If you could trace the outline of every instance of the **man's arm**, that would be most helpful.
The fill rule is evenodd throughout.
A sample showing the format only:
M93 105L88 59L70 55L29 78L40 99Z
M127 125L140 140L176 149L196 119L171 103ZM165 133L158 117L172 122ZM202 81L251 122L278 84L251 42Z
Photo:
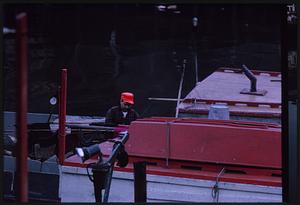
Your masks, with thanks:
M113 124L113 118L112 113L112 109L109 109L106 114L105 123L108 124Z
M112 109L114 108L112 108L108 110L106 114L105 123L106 125L111 126L116 126L119 124L116 122L116 118L115 114L116 114L114 110Z

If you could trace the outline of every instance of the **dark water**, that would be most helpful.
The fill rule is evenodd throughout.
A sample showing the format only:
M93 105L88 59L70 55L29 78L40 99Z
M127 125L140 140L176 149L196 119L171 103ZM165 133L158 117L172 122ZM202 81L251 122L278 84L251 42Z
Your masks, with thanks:
M195 51L198 58L198 79L202 80L219 67L240 67L245 64L252 69L275 71L280 71L280 17L278 7L274 5L192 5L177 5L177 14L170 10L160 12L154 4L102 5L98 4L58 5L49 4L21 5L15 4L4 6L4 25L10 28L14 27L14 16L19 12L23 11L27 12L29 20L29 112L38 112L47 113L50 109L48 102L50 97L56 93L59 80L59 72L61 68L68 68L68 102L67 113L71 115L96 115L103 116L108 108L118 103L120 92L125 91L134 92L136 101L135 107L138 112L144 116L175 116L175 102L167 102L149 101L147 97L156 97L177 98L183 59L187 59L185 76L183 84L182 98L195 86ZM4 110L9 111L15 111L15 77L16 73L15 50L15 37L12 33L4 36L4 83L5 87ZM199 18L199 23L196 30L192 25L192 19L195 15Z

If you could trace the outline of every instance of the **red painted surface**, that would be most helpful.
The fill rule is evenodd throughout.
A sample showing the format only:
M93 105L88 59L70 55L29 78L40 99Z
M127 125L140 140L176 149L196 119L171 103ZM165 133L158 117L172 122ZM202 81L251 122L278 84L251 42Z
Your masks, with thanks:
M145 161L149 163L156 164L154 165L147 165L147 169L146 173L156 175L162 176L181 177L195 179L210 180L215 181L217 177L221 170L224 166L219 165L215 166L206 164L201 164L202 170L197 170L189 168L183 168L182 166L188 167L188 164L193 165L187 162L180 162L170 161L169 168L159 163L166 163L157 159L143 158L139 158L129 157L129 164L125 168L121 168L116 166L114 167L114 171L133 172L133 162L138 161ZM244 173L240 171L241 168L226 166L225 167L227 171L219 178L219 181L237 183L244 183L249 184L271 186L275 186L279 187L282 186L282 182L279 170L273 170L249 168L242 168L246 171ZM83 163L82 164L80 158L74 155L64 161L64 166L80 167L84 168L90 163L96 162L96 158L90 159ZM275 175L274 177L271 173L272 171ZM238 173L234 173L235 169Z
M248 128L250 127L267 129L268 128L280 128L281 130L281 125L276 124L272 123L266 123L268 122L263 123L259 122L251 122L236 120L214 120L203 118L202 119L196 118L184 118L164 117L150 117L152 118L148 118L138 119L138 121L153 122L171 122L192 123L198 123L214 125L227 125L237 127L239 126Z
M164 168L172 169L193 170L199 170L204 171L215 172L219 173L224 167L226 169L226 173L239 173L251 175L264 176L281 176L282 172L281 170L277 169L259 168L240 166L234 166L221 164L205 163L188 161L170 160L167 167L165 160L151 158L135 157L131 156L130 155L129 160L132 164L133 162L146 161L149 165L158 166Z
M204 171L192 170L177 169L175 168L169 169L157 166L155 166L147 165L147 169L146 173L149 174L165 176L178 177L197 179L208 180L216 181L217 175L218 177L219 172ZM281 179L281 177L268 176L252 175L240 174L236 174L224 173L218 180L224 182L239 183L252 184L256 185L275 186L279 187L282 186ZM133 164L131 163L125 168L121 168L117 167L113 170L120 171L133 172Z
M130 155L150 157L165 158L167 157L167 122L154 122L140 121L137 123L132 123L129 128L129 139L125 145L127 151Z
M237 165L252 166L275 168L281 168L281 132L275 131L268 131L251 128L235 128L223 126L202 125L194 124L175 123L171 125L171 134L172 132L170 148L171 148L170 158L178 160L186 160L207 162Z
M28 92L28 64L27 57L28 53L27 38L27 17L26 13L21 13L16 16L16 42L17 62L17 104L18 102L16 120L18 141L17 142L17 149L18 149L16 161L17 184L17 201L24 202L28 202L28 166L27 162L28 150L27 122Z
M129 156L129 165L125 168L115 167L115 170L129 172L133 171L132 162L146 161L148 164L146 173L159 175L209 180L215 180L222 169L225 168L225 173L221 176L220 181L228 182L275 186L281 186L281 126L276 124L268 123L245 122L233 120L186 119L182 119L167 117L155 117L140 119L131 123L129 127L129 139L125 146ZM82 164L80 160L77 156L72 156L64 161L64 166L70 166L85 167L90 163L95 162L96 158L91 159ZM104 157L108 157L111 154L113 142L106 142L99 145Z
M126 148L130 156L138 156L162 158L167 158L167 150L169 150L169 158L175 160L181 160L201 162L217 163L232 165L250 166L281 169L281 127L277 125L268 123L257 123L233 121L220 121L203 119L185 120L178 120L170 118L150 118L149 120L145 119L132 122L129 128L130 138L126 144ZM170 143L167 145L167 137L169 131Z
M65 130L66 116L66 111L67 91L67 69L62 69L61 72L61 83L59 101L59 129L58 133L59 141L59 151L58 156L59 154L59 160L60 164L62 164L64 160L65 156L65 140L66 134Z

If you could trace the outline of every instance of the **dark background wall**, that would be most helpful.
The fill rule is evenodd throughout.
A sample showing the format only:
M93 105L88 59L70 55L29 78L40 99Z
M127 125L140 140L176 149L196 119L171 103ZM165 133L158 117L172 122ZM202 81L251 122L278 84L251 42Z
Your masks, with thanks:
M59 69L68 67L68 102L67 113L73 115L91 115L104 116L107 109L119 102L119 96L122 91L129 91L134 92L136 99L136 109L144 116L174 116L176 103L172 102L165 102L149 101L147 97L159 97L176 98L180 80L180 69L183 59L187 59L185 78L183 84L183 98L195 86L194 52L197 47L199 74L199 80L203 79L219 67L240 67L245 64L252 69L275 71L280 71L280 15L278 6L265 4L233 5L177 4L176 12L172 10L159 11L157 5L151 4L56 4L6 4L4 8L4 27L14 28L15 24L15 15L20 12L27 12L29 20L29 112L37 112L48 113L50 108L48 102L50 97L56 93L59 80ZM4 106L6 111L15 111L15 34L6 34L4 38L4 77L5 99ZM199 24L196 30L192 25L192 18L195 16L199 18Z

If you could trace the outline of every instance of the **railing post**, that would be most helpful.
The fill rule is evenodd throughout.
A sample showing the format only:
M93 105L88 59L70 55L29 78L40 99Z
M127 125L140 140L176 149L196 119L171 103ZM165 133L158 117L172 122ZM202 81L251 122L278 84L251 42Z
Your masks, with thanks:
M61 85L59 91L59 132L58 130L59 152L58 154L59 158L59 163L62 165L64 161L65 157L65 139L66 133L65 129L66 119L66 111L67 91L67 69L62 69L61 72Z
M146 176L146 162L135 162L134 165L134 194L135 202L146 202L147 200L147 195Z
M179 112L179 107L181 96L182 89L184 77L185 72L186 60L185 58L183 61L182 69L181 78L179 86L177 101L176 109L175 118L178 118Z
M22 202L28 202L28 165L27 161L28 153L28 140L27 125L28 89L28 62L27 57L28 53L27 40L27 17L26 13L21 13L16 16L16 38L17 68L17 112L16 116L17 136L17 150L18 150L16 158L17 192L17 201Z

